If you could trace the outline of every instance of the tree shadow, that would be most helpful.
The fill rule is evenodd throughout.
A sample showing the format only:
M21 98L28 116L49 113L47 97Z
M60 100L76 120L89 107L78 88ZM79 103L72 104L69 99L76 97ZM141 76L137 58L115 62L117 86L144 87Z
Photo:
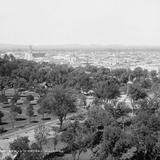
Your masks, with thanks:
M51 120L51 118L49 117L45 117L47 118L42 118L42 120Z
M0 126L2 125L6 125L10 123L5 122L2 122L1 121Z
M22 121L26 120L26 118L16 118L16 121Z
M0 134L3 134L7 132L9 130L5 129L3 130L2 131L1 129Z
M25 127L26 126L18 126L20 127L16 127L21 129Z
M34 120L32 121L30 122L32 123L38 123L40 121Z
M10 105L6 105L4 106L2 107L4 108L10 108Z

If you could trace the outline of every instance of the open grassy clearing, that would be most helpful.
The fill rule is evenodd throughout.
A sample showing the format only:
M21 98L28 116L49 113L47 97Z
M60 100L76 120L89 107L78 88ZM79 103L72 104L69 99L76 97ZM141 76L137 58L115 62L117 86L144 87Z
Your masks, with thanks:
M48 115L46 113L44 120L42 116L43 115L38 115L37 110L39 109L39 105L33 105L34 109L34 115L31 119L31 123L29 123L28 117L26 115L26 107L28 107L24 104L22 105L18 105L20 106L22 110L22 114L18 115L17 116L15 121L14 128L12 128L10 112L10 109L9 104L2 104L1 102L0 107L0 112L1 110L4 114L4 117L2 119L2 124L1 122L0 127L3 127L5 131L3 134L13 132L17 130L17 129L21 129L36 125L38 125L36 124L43 121L46 122L57 118L56 116Z

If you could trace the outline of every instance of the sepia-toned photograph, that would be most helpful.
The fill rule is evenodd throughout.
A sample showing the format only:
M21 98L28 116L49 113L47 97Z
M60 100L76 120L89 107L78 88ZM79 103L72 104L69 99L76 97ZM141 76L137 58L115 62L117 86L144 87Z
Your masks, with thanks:
M0 160L160 160L160 0L0 0Z

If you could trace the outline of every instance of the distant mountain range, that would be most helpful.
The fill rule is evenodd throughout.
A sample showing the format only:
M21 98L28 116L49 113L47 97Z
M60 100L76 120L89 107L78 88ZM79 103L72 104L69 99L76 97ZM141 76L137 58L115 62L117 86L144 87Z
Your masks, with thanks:
M160 50L160 46L133 46L117 45L103 45L93 44L89 45L73 44L65 44L63 45L32 45L32 46L33 49L117 49L115 50L120 49L145 49L143 50L147 49L152 50L152 49L156 49ZM15 49L29 49L29 48L31 45L27 45L13 44L0 44L0 48L1 50L4 49L10 49L8 50Z

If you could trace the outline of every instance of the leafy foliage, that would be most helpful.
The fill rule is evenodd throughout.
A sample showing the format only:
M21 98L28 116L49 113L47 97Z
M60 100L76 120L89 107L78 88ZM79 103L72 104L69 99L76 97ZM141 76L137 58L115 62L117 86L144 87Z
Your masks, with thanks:
M64 131L62 135L62 141L66 143L67 143L68 147L68 148L72 154L74 160L79 160L80 156L80 155L82 152L86 152L87 151L87 147L89 143L90 139L90 136L92 135L89 135L85 127L86 126L80 125L81 124L77 121L73 122L75 123L70 124L70 125L67 129L67 131Z
M62 129L62 124L66 116L69 112L71 112L75 111L76 108L75 103L75 99L73 95L72 97L72 93L69 89L65 89L61 86L57 86L50 92L49 92L43 101L42 104L46 104L46 109L50 111L53 114L57 115L59 119L60 123L60 129Z
M31 145L29 144L30 142L28 138L29 137L20 137L16 139L15 139L12 143L11 142L9 147L11 151L12 149L13 154L14 154L18 155L15 157L19 160L43 160L43 153L40 147L35 143L31 144Z
M14 127L14 122L17 116L17 115L22 113L22 111L21 107L19 107L13 104L11 104L10 109L10 113L11 117L12 127Z
M34 109L32 105L30 104L29 104L26 109L26 114L29 118L29 123L31 121L31 117L35 116L34 115Z
M26 156L27 158L27 152L29 149L29 142L28 137L21 137L16 139L11 143L10 143L9 147L13 154L18 153L19 153L19 160L21 160L25 159Z
M27 101L31 101L34 100L34 96L33 95L29 95L26 97Z
M2 117L4 117L4 114L1 110L0 113L0 125L2 121Z
M40 124L35 130L35 138L40 149L42 149L42 147L47 141L48 131L49 131L47 127L44 126L46 125Z
M8 98L3 94L1 95L0 96L0 101L1 103L8 102Z
M95 87L94 91L97 98L100 99L101 99L105 102L118 97L120 94L119 89L119 85L115 82L112 80L110 81L103 81L96 84Z
M147 97L147 95L145 91L137 86L133 86L130 91L131 98L134 100L143 99Z

